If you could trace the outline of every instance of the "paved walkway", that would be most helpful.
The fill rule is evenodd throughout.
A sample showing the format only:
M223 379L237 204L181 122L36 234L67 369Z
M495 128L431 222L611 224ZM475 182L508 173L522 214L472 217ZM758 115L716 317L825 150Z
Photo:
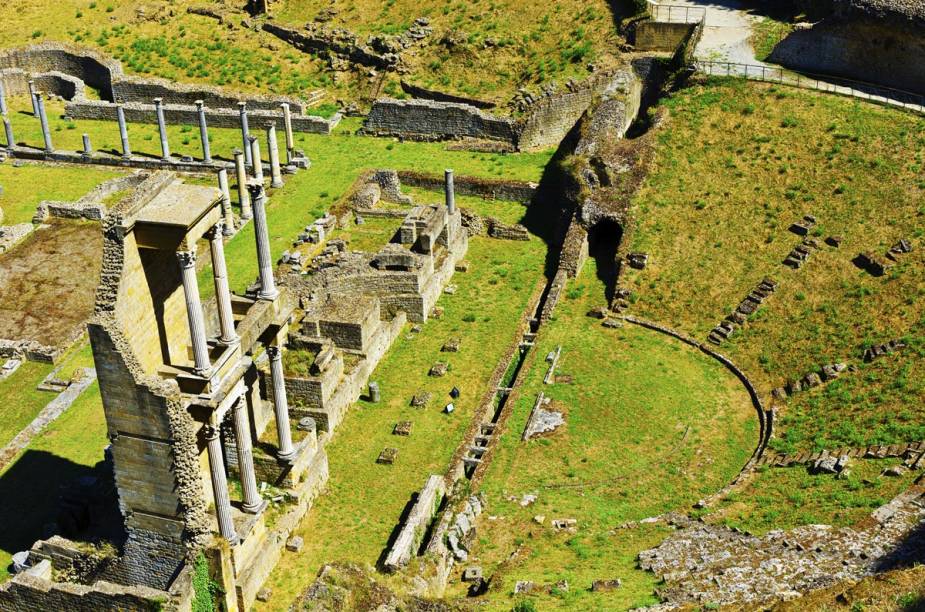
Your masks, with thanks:
M733 62L748 64L762 64L756 58L750 41L752 24L761 18L749 14L744 3L737 0L668 0L660 3L706 10L706 24L702 38L695 51L696 59Z

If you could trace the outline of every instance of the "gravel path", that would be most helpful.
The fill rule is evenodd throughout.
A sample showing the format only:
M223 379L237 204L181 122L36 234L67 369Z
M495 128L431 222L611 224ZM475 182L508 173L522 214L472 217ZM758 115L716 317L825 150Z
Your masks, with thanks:
M749 15L742 2L735 0L670 0L671 5L694 7L706 9L706 24L701 42L694 51L697 59L734 62L748 64L764 64L756 59L750 40L752 24L761 18Z

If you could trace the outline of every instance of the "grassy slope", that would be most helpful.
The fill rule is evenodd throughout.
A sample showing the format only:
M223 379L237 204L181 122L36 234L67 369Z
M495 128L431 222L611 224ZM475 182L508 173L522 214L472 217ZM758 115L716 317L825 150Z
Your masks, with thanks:
M194 0L176 0L157 13L156 6L146 5L147 20L136 15L137 3L126 0L10 0L0 30L0 46L11 47L47 40L75 42L95 47L122 60L129 74L157 76L173 80L216 84L242 90L298 95L320 88L329 91L328 103L337 98L368 96L377 86L365 73L333 73L327 70L327 63L297 51L268 34L221 26L214 19L186 13L188 6L204 4ZM401 0L384 3L363 0L343 9L331 25L351 28L362 34L395 32L403 29L419 16L429 16L436 32L411 60L411 80L449 90L506 101L518 86L583 75L588 61L606 62L618 43L611 6L623 7L631 3L567 0L555 3L507 0L450 4L433 0ZM324 5L301 0L290 0L275 9L279 21L299 26L312 19ZM449 51L437 42L451 29L461 32L466 42ZM498 45L490 49L482 48L486 39L493 39ZM388 91L398 93L396 78ZM242 18L233 18L236 27Z
M454 276L457 294L442 296L438 304L446 309L443 318L428 321L419 334L403 334L371 377L381 383L382 402L378 404L361 403L345 417L328 449L331 476L325 494L320 497L298 530L307 545L298 555L285 555L267 583L273 588L273 602L257 609L286 609L294 597L305 588L324 562L343 561L375 565L413 492L417 492L431 473L442 474L472 417L489 378L508 345L513 342L520 316L541 277L545 246L541 241L511 242L472 237L467 258L471 265L470 272ZM431 391L435 397L427 408L411 408L410 399L419 388ZM391 466L374 463L380 451L386 447L399 448L398 460ZM454 385L462 391L452 416L440 413ZM451 370L444 378L429 378L427 372L436 361L448 361ZM400 420L413 421L412 433L408 438L391 435L393 426ZM460 353L441 353L441 347L449 337L463 337Z
M652 255L646 271L629 271L627 281L636 293L635 312L679 328L702 339L767 274L782 284L750 324L721 349L747 371L763 393L830 362L847 361L860 365L862 371L827 387L802 393L785 405L773 446L786 451L925 438L922 425L925 372L922 344L925 284L922 216L925 212L925 122L921 118L841 98L739 82L716 83L683 89L665 102L672 116L660 135L657 163L632 209L638 224L631 247ZM817 236L844 235L841 248L823 247L797 272L780 264L800 239L786 229L806 213L818 216ZM875 279L850 263L860 251L883 252L902 237L912 239L917 248L891 274ZM864 346L904 336L914 345L910 349L869 366L859 363Z
M0 209L3 213L0 224L7 225L30 222L35 213L37 204L43 200L73 201L79 198L101 182L119 175L117 170L61 166L43 166L27 164L17 168L10 163L0 165L0 184L3 188L3 192L0 196Z
M724 485L744 465L756 442L756 417L744 389L721 365L695 350L665 336L633 326L610 331L585 314L590 307L603 301L603 286L594 278L595 264L591 260L558 308L555 319L541 330L532 366L526 371L523 386L483 484L492 519L481 521L476 559L493 578L490 597L491 609L509 607L515 580L531 580L544 585L567 579L570 592L540 599L539 609L615 609L652 603L653 578L635 569L635 555L642 549L657 544L664 531L651 527L614 531L619 524L687 506ZM523 444L520 436L539 390L567 410L567 425L553 435ZM557 373L574 377L571 384L542 385L547 366L542 357L561 344L562 351ZM590 594L592 580L622 578L624 587L610 594ZM577 518L577 535L553 533L551 519ZM524 508L509 500L531 492L539 494L537 502ZM503 564L519 544L524 546L516 561ZM543 527L532 521L535 515L546 516Z

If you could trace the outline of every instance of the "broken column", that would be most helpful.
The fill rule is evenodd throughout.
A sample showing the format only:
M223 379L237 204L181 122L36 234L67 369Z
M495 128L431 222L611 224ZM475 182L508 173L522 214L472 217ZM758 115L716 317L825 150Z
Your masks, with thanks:
M50 131L41 92L36 92L33 98L35 106L40 122L44 140L44 150L47 152L52 152L53 148Z
M38 108L36 101L36 95L37 91L35 88L34 81L29 79L28 83L28 87L33 110L33 116L37 117L39 113Z
M5 96L5 91L2 80L0 83L0 115L6 115L8 111Z
M281 350L275 346L268 346L267 351L271 367L271 375L273 387L274 410L276 419L279 442L278 458L284 460L292 459L296 453L292 443L289 422L289 415L284 376L281 358Z
M249 140L251 156L251 162L255 181L262 185L264 181L263 169L260 151L259 138L250 135Z
M243 396L237 400L232 408L233 421L235 434L238 470L242 486L243 498L242 509L249 513L257 513L264 505L258 491L253 459L251 431L246 404Z
M198 287L195 265L196 258L195 253L188 251L179 251L177 255L181 270L181 276L186 305L188 322L190 330L194 359L194 369L198 375L206 376L211 368L209 358L206 331Z
M220 437L219 428L211 425L204 428L204 437L207 443L207 448L213 491L214 502L220 533L224 538L233 544L237 543L238 538L235 530L228 490Z
M241 209L240 217L244 220L250 220L253 216L251 203L248 192L247 186L247 177L244 152L238 149L234 149L234 155L236 170L236 177Z
M210 163L212 162L206 117L204 106L204 102L201 100L196 100L195 104L197 108L201 141L202 141L203 159L203 163Z
M161 145L162 159L169 162L170 154L166 124L163 106L162 98L155 98L154 100Z
M14 137L13 133L12 126L8 118L4 116L3 120L5 136L7 144L7 148L12 149L14 145Z
M242 141L246 165L250 165L252 163L249 139L250 138L247 113L246 106L246 102L242 101L238 103L240 116L240 125L242 133Z
M90 157L92 153L90 138L88 134L84 133L82 136L82 147L83 145L82 155L86 157Z
M219 341L227 346L240 342L235 330L227 272L223 243L223 221L213 226L210 237L210 246L216 299L219 317L220 331Z
M258 299L273 300L279 295L279 291L276 287L273 273L272 260L269 241L265 207L266 201L264 186L259 183L252 183L247 186L250 191L252 205L260 283L261 287L258 293Z
M129 143L129 139L123 105L116 105L117 118L119 127L122 149L122 154L123 158L129 158L132 154Z
M287 165L292 163L294 148L294 140L292 128L291 115L290 107L288 103L282 103L281 106L283 113L284 127L286 142L286 159Z
M234 219L230 196L227 169L223 168L218 170L218 178L219 188L222 194L221 203L221 209L224 222L223 225L223 234L228 237L234 233Z
M278 146L275 123L271 123L267 129L268 149L271 172L271 187L275 188L279 188L284 185L280 168Z
M445 196L446 206L449 214L454 214L456 209L455 204L454 170L450 169L445 169Z

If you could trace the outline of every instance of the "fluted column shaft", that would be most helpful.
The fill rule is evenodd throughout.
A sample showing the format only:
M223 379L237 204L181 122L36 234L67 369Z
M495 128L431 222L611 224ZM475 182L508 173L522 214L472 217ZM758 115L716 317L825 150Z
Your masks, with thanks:
M251 161L254 179L259 183L263 185L264 179L263 168L262 164L260 147L258 138L250 135L249 140L251 155Z
M131 157L132 152L130 147L126 121L123 107L121 104L116 106L117 117L120 134L122 150L122 154L124 158Z
M250 136L249 132L248 119L246 107L246 102L238 102L240 118L240 124L242 135L242 142L246 165L250 165L252 162L249 142Z
M223 243L223 223L219 222L213 227L210 237L210 245L214 282L220 327L220 340L223 344L230 345L239 341L235 328L227 272Z
M6 115L8 111L5 96L5 90L2 81L0 81L0 115Z
M292 127L290 107L288 103L282 103L281 106L283 114L285 136L286 142L286 158L287 164L291 164L292 162L294 147L294 139Z
M36 95L37 91L35 88L34 81L29 79L28 83L28 87L32 104L33 114L36 118L39 114L39 112L36 100Z
M210 370L211 366L209 358L206 331L198 287L195 265L196 258L194 252L185 251L176 253L180 264L182 282L186 305L194 358L194 365L196 372L204 375Z
M455 200L454 171L451 169L445 169L445 196L446 206L449 214L454 214L456 209Z
M225 469L218 427L207 426L205 434L213 491L214 502L220 533L225 539L232 543L237 543L238 539L234 525Z
M271 187L275 188L279 188L283 186L283 181L280 167L278 145L275 123L271 123L267 129L268 146L268 150L271 172Z
M165 116L164 112L163 103L161 98L155 98L154 100L160 138L160 141L162 153L162 159L169 160L170 153Z
M248 185L250 191L254 217L253 216L259 274L261 288L258 294L259 299L273 300L280 294L276 287L273 272L273 265L269 241L266 217L266 198L263 184L258 183Z
M11 123L8 118L4 116L3 118L4 130L8 148L12 149L15 141Z
M243 510L250 513L257 513L263 504L262 499L259 495L253 460L251 432L246 403L243 396L236 401L232 409L232 412L236 443L238 468L243 492Z
M82 154L85 156L90 156L92 153L92 148L89 134L84 133L82 136L82 143L83 149Z
M44 103L41 92L36 92L34 98L34 102L39 118L44 140L44 150L47 152L52 152L53 148L49 126L45 110Z
M285 460L293 458L296 453L292 443L289 421L289 413L281 355L281 351L278 347L270 346L267 350L271 368L271 375L274 392L274 410L276 419L279 442L278 458Z
M248 220L253 217L251 201L247 187L247 176L245 160L245 153L237 149L234 152L237 186L241 210L241 219Z
M218 181L220 190L222 195L221 204L221 209L223 217L223 232L225 236L231 236L234 232L234 220L231 202L227 168L222 168L218 170Z
M200 133L202 144L203 156L203 160L206 164L212 162L206 117L204 106L204 102L198 99L195 103L197 108Z

